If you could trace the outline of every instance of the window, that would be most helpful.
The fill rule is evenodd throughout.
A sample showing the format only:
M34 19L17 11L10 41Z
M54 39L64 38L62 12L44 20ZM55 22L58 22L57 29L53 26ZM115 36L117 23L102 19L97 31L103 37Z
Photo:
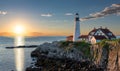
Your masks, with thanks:
M112 36L112 33L108 33L109 36Z

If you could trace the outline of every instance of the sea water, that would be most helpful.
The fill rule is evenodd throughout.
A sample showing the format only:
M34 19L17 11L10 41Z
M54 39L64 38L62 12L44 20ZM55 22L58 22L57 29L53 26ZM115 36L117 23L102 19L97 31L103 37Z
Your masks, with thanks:
M15 38L11 37L13 38L7 37L0 37L0 71L11 71L12 70L16 71L15 58L15 56L14 49L7 49L4 47L14 46L15 44L14 45ZM25 45L39 45L45 42L49 42L56 41L65 40L65 37L63 36L44 36L42 37L25 37L24 39ZM24 64L23 62L24 66L24 70L26 67L29 67L32 60L31 61L30 53L34 50L36 49L34 48L24 48Z

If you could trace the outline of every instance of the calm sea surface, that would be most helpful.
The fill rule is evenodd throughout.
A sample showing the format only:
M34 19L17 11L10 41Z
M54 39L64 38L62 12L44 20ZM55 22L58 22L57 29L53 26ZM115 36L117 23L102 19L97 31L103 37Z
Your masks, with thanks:
M14 45L15 38L1 37L0 38L0 71L8 71L15 70L16 71L15 60L15 56L14 49L5 49L5 47L10 46L14 46L15 44ZM59 40L57 41L61 40L65 40L65 37L63 36L53 36L47 37L49 36L46 36L42 37L28 37L24 38L24 44L27 45L39 45L45 42L50 42L55 41ZM36 48L24 48L24 56L25 54L24 58L25 62L24 60L24 68L28 67L29 65L30 67L31 59L30 55L31 51L32 51Z

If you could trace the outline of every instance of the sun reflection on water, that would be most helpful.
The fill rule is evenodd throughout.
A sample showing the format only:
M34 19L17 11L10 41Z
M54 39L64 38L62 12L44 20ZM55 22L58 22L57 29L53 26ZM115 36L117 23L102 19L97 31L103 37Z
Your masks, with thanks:
M16 70L19 71L24 71L24 48L15 48L14 51L15 56L15 60ZM20 36L16 36L18 37L15 37L15 46L20 46L24 45L24 37Z

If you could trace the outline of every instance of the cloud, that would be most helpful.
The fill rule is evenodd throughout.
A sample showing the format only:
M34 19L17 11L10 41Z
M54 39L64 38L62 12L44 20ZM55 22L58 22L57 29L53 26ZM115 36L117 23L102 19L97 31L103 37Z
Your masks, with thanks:
M120 4L113 4L109 7L106 7L105 9L100 12L94 13L95 14L91 14L87 17L79 19L82 21L93 19L99 18L110 15L114 14L115 15L120 15Z
M74 15L71 13L67 13L64 15L69 16Z
M6 15L7 13L7 11L0 11L0 15Z
M52 17L54 15L47 13L49 14L41 14L41 16L46 17Z

